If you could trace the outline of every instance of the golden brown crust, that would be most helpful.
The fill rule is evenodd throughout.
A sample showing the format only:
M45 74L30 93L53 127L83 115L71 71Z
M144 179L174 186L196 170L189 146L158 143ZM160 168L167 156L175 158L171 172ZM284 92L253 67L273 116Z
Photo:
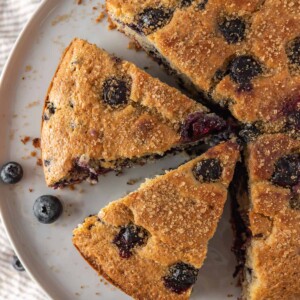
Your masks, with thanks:
M180 144L180 127L187 116L193 112L207 112L207 109L188 98L175 89L164 84L157 79L153 78L130 63L108 55L106 52L82 40L74 39L65 52L51 84L46 98L41 138L42 157L44 162L44 169L47 185L52 186L65 179L69 179L74 168L74 161L81 160L85 162L96 161L103 168L113 168L124 159L135 159L149 155L161 154ZM113 76L130 81L131 87L129 104L113 107L105 104L102 98L103 84L106 79Z
M222 213L227 196L227 188L232 178L236 161L239 159L239 148L236 143L232 141L218 145L197 158L166 174L147 181L136 191L121 199L110 204L99 212L100 220L95 217L87 218L84 223L74 230L73 243L83 255L101 273L105 273L111 280L115 284L127 293L137 299L188 299L191 289L184 293L179 295L165 288L162 278L167 274L170 265L180 262L188 263L196 268L200 268L206 256L208 242L213 235ZM112 242L115 235L119 232L119 228L130 223L142 227L150 233L146 244L135 248L132 256L128 259L124 259L119 256L118 249ZM222 175L216 182L202 183L194 178L192 170L197 163L208 158L215 158L220 160L222 168Z
M299 197L296 190L296 194L291 189L278 186L272 184L271 179L274 169L274 165L278 159L285 155L293 153L300 153L300 141L291 138L283 134L276 135L268 135L262 136L249 145L247 152L247 163L250 179L249 183L250 187L251 210L249 216L250 222L250 226L253 236L251 243L248 249L246 266L252 270L252 278L244 293L246 298L250 300L256 300L271 299L275 300L288 299L300 299L300 287L299 283L300 273L300 211L292 207L290 203L292 197Z
M264 1L258 0L253 1L243 0L213 0L207 1L199 0L191 1L191 6L180 8L182 1L151 1L127 0L107 0L107 10L113 20L121 28L119 21L132 27L136 16L145 8L162 7L175 9L171 19L165 26L144 37L162 55L179 74L184 74L199 89L213 96L213 100L221 104L228 105L231 112L237 119L245 123L250 122L263 122L263 129L267 131L283 130L287 119L285 113L287 105L294 102L295 98L299 98L300 86L300 67L291 66L287 54L287 45L294 39L300 36L300 18L298 1L268 0ZM252 79L252 90L244 90L227 75L223 76L220 80L216 80L216 75L220 70L224 72L230 60L239 55L250 55L259 61L263 67L263 73ZM226 41L218 29L218 21L224 16L243 18L246 22L245 39L239 42L230 44ZM205 3L205 9L199 9L199 3ZM129 30L125 30L129 35Z

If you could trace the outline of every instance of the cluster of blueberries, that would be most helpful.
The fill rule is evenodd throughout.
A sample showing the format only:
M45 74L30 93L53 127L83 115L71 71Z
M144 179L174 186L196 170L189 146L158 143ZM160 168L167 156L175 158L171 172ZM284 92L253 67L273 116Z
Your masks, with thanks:
M33 212L38 221L44 224L48 224L52 223L57 220L63 211L63 207L61 201L57 197L50 195L44 195L37 198L34 204L33 208ZM0 177L2 182L6 184L15 184L19 182L23 177L23 168L19 163L15 162L8 162L2 166L0 173ZM12 266L18 271L24 271L24 268L21 263L17 256L13 255Z

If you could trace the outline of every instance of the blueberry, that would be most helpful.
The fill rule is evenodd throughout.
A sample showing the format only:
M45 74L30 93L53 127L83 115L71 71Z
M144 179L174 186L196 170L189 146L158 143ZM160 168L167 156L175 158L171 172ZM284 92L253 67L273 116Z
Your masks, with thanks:
M61 202L58 198L51 195L43 195L36 199L36 200L33 207L33 211L35 216L38 220L40 222L45 224L49 224L52 223L58 219L61 214L63 210L63 207Z
M46 101L46 107L47 113L44 114L43 117L44 120L49 120L51 115L55 114L56 110L56 106L55 108L54 103L48 101L47 103Z
M298 184L300 180L300 154L295 153L293 154L286 155L278 159L276 163L275 164L274 172L272 176L271 181L275 184L284 187L290 187L294 186Z
M261 133L259 129L253 124L245 124L240 131L238 135L242 140L244 143L248 143L256 139Z
M294 210L300 210L300 196L297 192L296 194L294 194L291 198L289 202L290 208Z
M181 8L190 6L194 0L181 0Z
M199 140L201 138L213 133L217 132L221 130L226 126L226 122L222 119L216 115L210 114L205 114L201 112L197 112L189 115L186 120L182 127L181 132L181 136L182 142L191 142Z
M233 134L234 133L230 130L225 130L209 137L207 142L210 147L216 146L222 142L228 141L232 136Z
M294 66L300 67L300 36L298 37L297 37L288 43L286 50L287 56L291 64L296 65Z
M201 182L214 182L220 179L223 169L221 165L221 163L219 159L211 158L213 159L206 159L202 160L199 162L197 164L193 169L193 173L196 179Z
M49 160L44 160L44 166L47 167L51 164L51 161Z
M166 25L170 20L172 16L173 12L171 10L161 7L157 8L147 8L137 16L137 23L136 27L139 32L144 34L147 35Z
M19 259L16 255L13 256L12 265L15 269L16 270L20 272L25 271L25 270L22 264Z
M238 83L243 90L249 90L252 88L251 81L252 79L262 73L262 67L260 63L251 56L249 55L243 55L237 57L233 59L229 65L229 74L231 78L234 82Z
M204 0L200 1L200 2L197 6L198 9L200 10L204 10L208 2L208 0Z
M9 162L5 164L4 164L1 169L0 174L1 179L4 183L9 184L15 184L17 183L22 179L23 175L23 170L20 164L19 164L15 162Z
M144 244L148 236L147 232L144 228L137 226L133 224L129 224L129 225L122 227L119 232L115 237L113 241L113 245L114 243L119 249L119 253L120 257L124 258L128 258L133 254L132 251L135 246L140 246Z
M188 264L181 262L180 262L170 266L169 270L169 274L167 276L163 277L165 287L178 294L180 294L184 292L193 286L197 279L198 273L199 270Z
M228 43L229 44L234 44L242 41L245 37L246 25L245 21L242 18L238 17L225 17L219 22L218 27L219 30L222 34L225 39Z
M298 133L300 129L300 111L293 111L287 116L286 129L291 131L296 130Z
M128 102L130 95L130 91L127 82L123 80L119 79L115 77L107 78L103 85L103 101L107 104L112 106L116 106L120 105L125 104Z

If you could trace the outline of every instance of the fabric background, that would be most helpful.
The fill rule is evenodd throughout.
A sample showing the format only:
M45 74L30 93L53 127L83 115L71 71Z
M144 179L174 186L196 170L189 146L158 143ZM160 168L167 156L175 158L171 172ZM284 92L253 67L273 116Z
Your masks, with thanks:
M44 300L48 299L43 292L29 277L25 272L17 272L12 266L12 258L14 254L3 228L2 222L0 218L0 300ZM17 37L29 18L42 0L0 0L0 75L6 60Z

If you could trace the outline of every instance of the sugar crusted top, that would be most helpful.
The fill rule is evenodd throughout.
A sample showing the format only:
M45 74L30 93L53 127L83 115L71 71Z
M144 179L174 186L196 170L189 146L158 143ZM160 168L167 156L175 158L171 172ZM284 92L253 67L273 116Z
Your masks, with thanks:
M290 111L288 107L291 103L295 106L291 110L299 110L300 64L300 28L299 1L268 0L264 1L234 0L184 1L180 0L168 1L107 0L107 9L113 19L124 23L131 27L143 16L144 23L150 23L149 18L154 14L142 15L147 9L158 9L165 12L169 10L168 20L147 35L147 39L171 64L178 72L187 75L197 88L213 96L213 100L228 107L236 118L243 122L263 122L267 131L281 130L287 121L287 115ZM248 56L257 63L245 60L241 62L242 56Z

